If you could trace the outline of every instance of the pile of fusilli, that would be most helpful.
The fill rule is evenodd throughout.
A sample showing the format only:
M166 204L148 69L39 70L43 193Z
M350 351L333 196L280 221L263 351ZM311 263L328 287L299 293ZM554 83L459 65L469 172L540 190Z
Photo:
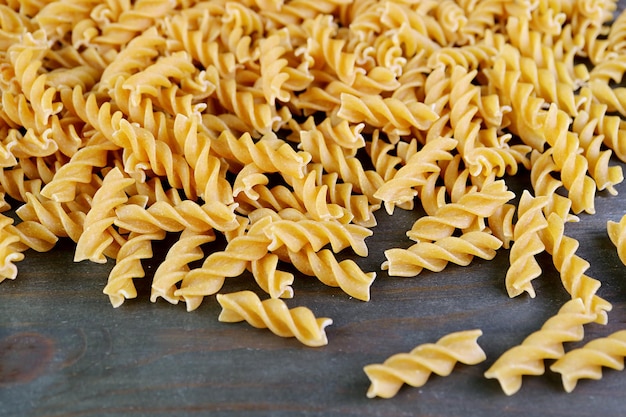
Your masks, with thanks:
M184 301L189 310L196 309L205 297L215 295L222 308L221 321L244 321L312 346L327 344L324 329L332 320L315 318L307 307L288 309L282 299L293 297L293 274L282 269L285 263L360 300L368 301L375 271L363 271L353 259L338 260L337 253L346 249L365 257L377 210L412 209L416 203L427 213L407 229L414 244L407 249L389 248L382 268L394 276L415 276L423 270L442 271L448 263L468 265L474 257L492 259L501 247L510 251L510 267L504 283L510 296L535 295L531 281L542 273L534 256L549 252L572 299L539 330L497 361L484 375L498 379L507 395L519 389L522 374L543 374L543 361L564 356L563 342L583 339L583 324L607 322L611 304L596 294L601 282L585 274L588 263L576 255L577 242L563 233L565 224L582 212L593 213L596 191L613 189L623 178L621 167L610 163L611 154L626 161L626 89L618 86L626 70L626 14L617 15L615 0L283 0L205 1L183 0L0 0L0 180L2 209L16 215L0 215L0 280L15 278L25 250L50 251L60 237L76 241L75 261L115 262L104 290L115 307L137 295L132 279L146 276L141 261L153 256L152 246L172 234L179 236L152 277L152 300ZM475 342L480 333L471 330L368 369L374 384L368 395L393 396L402 383L423 384L430 373L448 374L456 362L475 363L485 358ZM242 275L247 270L255 278L248 292L220 294L225 278ZM523 192L516 207L505 177L529 171L532 190ZM626 260L626 223L610 222L609 235ZM577 361L560 361L556 367L572 389L571 363L594 362L598 356L581 354ZM426 371L417 380L393 369L394 363L407 361ZM223 250L204 254L202 246L221 235L228 242ZM465 358L462 346L472 346L472 358ZM612 365L626 353L615 350ZM619 347L619 337L602 343Z

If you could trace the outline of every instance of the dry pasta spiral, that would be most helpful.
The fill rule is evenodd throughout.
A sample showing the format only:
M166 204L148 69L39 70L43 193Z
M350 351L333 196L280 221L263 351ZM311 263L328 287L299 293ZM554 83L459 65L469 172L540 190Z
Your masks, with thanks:
M365 365L364 370L371 382L366 395L370 398L376 397L389 398L395 396L404 383L414 387L419 387L425 384L432 373L442 376L448 376L453 370L457 363L472 365L480 363L486 359L485 353L476 341L483 333L479 330L466 330L447 334L434 343L420 344L408 353L400 353L393 355L380 364Z
M289 309L283 300L272 298L262 301L252 291L241 291L234 293L217 295L217 299L222 307L222 311L217 319L223 322L234 322L245 321L257 328L267 328L275 334L281 337L294 337L306 346L315 347L323 346L329 343L324 328L333 323L331 318L316 318L312 312L307 307L297 307Z
M432 242L419 242L406 249L395 248L386 250L385 255L387 259L382 265L383 270L388 269L389 275L409 277L417 275L424 269L436 272L442 271L449 262L466 267L475 256L489 260L494 258L497 250L502 246L502 241L491 234L483 231L472 231L463 234L459 237L447 236Z
M434 215L422 217L416 220L407 234L413 241L434 241L446 237L451 236L456 229L464 230L476 225L480 229L484 228L484 220L493 214L496 210L514 197L514 193L508 191L503 179L485 185L482 189L467 193L456 202L441 206Z
M602 378L602 368L605 367L620 371L624 369L624 357L626 357L626 331L622 330L613 333L606 337L597 338L586 343L583 347L571 350L567 352L550 366L551 370L560 374L562 379L563 386L566 392L572 392L576 387L578 380L585 378L588 379L598 380Z
M521 388L523 375L542 375L545 371L544 361L548 359L557 359L563 356L564 352L563 343L583 340L584 333L583 325L592 322L596 318L595 314L588 312L581 299L576 298L563 305L557 314L548 319L539 330L526 337L522 343L509 349L498 358L485 373L485 378L497 379L506 395L513 395Z
M534 299L535 293L531 281L541 274L541 269L535 258L536 255L544 251L545 247L539 236L539 232L548 226L543 210L549 202L549 197L533 197L526 189L521 196L518 211L518 219L515 225L513 238L514 242L510 250L510 264L505 277L505 284L509 297L515 297L526 291Z
M576 254L579 242L564 234L564 220L555 213L551 213L547 218L549 224L542 232L541 237L547 252L552 255L554 265L559 272L565 290L575 299L581 299L588 310L597 316L596 321L603 324L607 322L607 313L612 307L611 303L596 294L601 282L586 275L585 271L589 268L589 263Z
M609 220L607 223L607 229L608 235L611 241L615 246L617 250L618 255L621 261L626 265L626 215L624 215L618 222Z

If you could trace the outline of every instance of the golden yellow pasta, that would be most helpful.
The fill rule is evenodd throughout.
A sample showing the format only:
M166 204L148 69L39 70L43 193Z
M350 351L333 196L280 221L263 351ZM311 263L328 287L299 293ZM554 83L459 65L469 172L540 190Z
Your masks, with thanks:
M618 255L621 261L626 265L626 214L618 222L612 221L607 221L607 231L610 239L612 243L616 246Z
M569 351L551 365L550 369L555 372L561 374L564 390L571 393L576 387L578 380L585 378L588 379L598 380L602 378L602 367L606 367L620 371L624 369L624 357L626 357L626 331L622 330L613 333L606 337L597 338L590 341L580 348L574 349Z
M482 348L478 345L477 340L483 333L479 330L468 330L447 334L434 343L421 344L408 353L398 353L388 358L381 364L372 364L364 366L364 370L371 382L370 387L367 392L367 396L371 398L375 397L390 398L396 395L404 383L414 387L419 387L425 384L432 373L442 376L448 376L454 369L457 362L469 365L475 365L485 360L486 356Z
M498 379L508 395L519 389L522 373L543 374L543 360L562 356L562 342L582 339L582 325L592 321L607 323L611 303L598 295L602 281L585 274L590 265L577 254L578 242L566 234L565 225L594 213L597 193L615 194L624 174L614 158L626 161L626 90L621 84L626 67L625 12L617 14L616 1L398 0L204 0L71 1L45 0L0 4L0 236L0 281L18 277L18 264L30 250L50 251L62 237L75 242L74 261L113 262L104 292L115 307L137 295L133 280L146 275L141 262L153 256L153 246L174 242L152 277L150 297L196 309L205 298L222 303L221 321L245 320L311 346L327 344L324 329L332 320L315 318L305 307L289 310L281 299L296 298L294 281L307 274L357 300L368 301L378 271L363 271L358 259L370 255L367 240L375 232L377 210L423 210L425 214L406 227L412 247L386 247L382 269L392 276L417 276L423 269L440 272L449 264L469 265L475 257L493 259L499 251L508 251L510 263L503 285L509 296L535 295L531 281L542 273L535 256L545 251L551 258L571 299L543 328L498 360L485 375ZM430 372L448 374L457 360L475 363L485 358L475 342L480 330L450 335L416 353L438 352L421 363L412 355L389 361L424 366L416 380L386 364L366 370L374 379L368 396L393 396L403 382L420 386ZM263 303L252 291L218 295L226 278L244 276L252 289L270 295ZM626 264L625 219L606 225L621 260ZM527 175L527 190L516 196L508 178ZM205 243L224 242L224 246L207 253ZM569 363L563 373L577 376ZM468 348L455 357L448 350Z
M542 375L545 371L544 359L557 359L563 356L564 352L563 343L583 340L584 330L583 326L595 320L596 314L588 312L581 298L576 298L565 303L558 312L544 323L541 329L531 334L522 341L522 343L507 350L496 360L484 374L486 378L497 379L506 395L513 395L521 388L523 375Z
M328 344L325 327L332 324L332 320L328 318L316 318L308 308L302 307L288 308L284 301L276 298L271 298L261 301L256 294L250 291L241 291L236 293L218 294L217 299L222 307L222 311L217 319L223 322L233 322L246 321L251 325L257 328L267 328L277 335L283 337L294 337L302 343L311 347L318 347Z

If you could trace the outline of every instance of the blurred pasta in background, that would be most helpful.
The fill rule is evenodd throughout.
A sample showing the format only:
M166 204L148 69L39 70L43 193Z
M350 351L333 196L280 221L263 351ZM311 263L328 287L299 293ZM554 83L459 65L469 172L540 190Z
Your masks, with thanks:
M153 246L175 241L152 277L152 301L184 302L188 310L196 309L205 298L220 293L220 300L260 327L252 315L277 311L277 317L288 317L282 299L297 298L291 284L305 274L358 300L369 301L371 286L377 275L413 277L425 270L441 272L448 264L467 265L475 258L492 259L498 250L510 250L510 271L503 273L503 287L510 297L535 294L531 281L542 273L534 256L549 253L583 322L607 323L611 303L597 295L601 281L584 274L590 264L575 254L579 243L565 234L565 224L595 213L595 198L602 190L614 195L624 173L615 158L626 161L626 87L620 86L626 67L626 16L617 12L617 1L431 0L246 0L242 1L146 0L0 0L0 210L0 280L14 279L28 250L51 251L60 239L71 239L76 245L75 261L114 262L103 290L115 307L138 295L132 280L147 277L141 261L153 257ZM379 211L424 209L424 216L405 228L413 246L387 249L380 271L363 271L357 260L368 255L367 243ZM328 343L321 329L331 321L308 319L289 321L289 332L264 315L263 323L280 336L292 335L312 346ZM250 292L230 296L221 293L225 279L250 273ZM545 330L564 316L558 314L520 348L529 355L553 339ZM528 358L508 354L488 376L509 375ZM624 261L624 220L608 224L608 232ZM518 195L508 188L507 179L515 175L527 176L528 188ZM224 248L206 254L206 243L224 239ZM557 348L539 358L558 359L564 352ZM518 389L517 382L505 383L507 394ZM233 312L223 314L224 321L235 321Z

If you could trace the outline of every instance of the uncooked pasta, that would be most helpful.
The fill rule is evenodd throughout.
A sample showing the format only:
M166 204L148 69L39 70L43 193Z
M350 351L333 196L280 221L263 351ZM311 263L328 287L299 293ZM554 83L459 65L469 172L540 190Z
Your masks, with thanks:
M577 254L579 242L566 235L565 225L595 213L596 197L602 190L614 195L624 176L616 158L626 163L626 89L619 85L626 71L625 13L617 13L617 1L406 0L139 0L135 1L49 0L0 2L0 268L0 281L19 277L19 264L31 251L50 252L61 238L75 242L75 260L115 264L102 290L115 308L138 296L134 280L148 278L142 262L153 257L156 245L172 244L152 275L150 301L182 302L190 312L205 302L218 302L223 309L219 321L244 321L320 349L329 342L324 329L333 321L300 304L293 282L307 275L359 302L370 301L376 276L415 277L425 270L441 272L450 264L467 266L476 258L492 260L499 251L509 251L510 268L502 274L502 288L511 297L536 296L531 281L543 273L535 258L543 253L551 258L571 301L519 345L509 348L484 374L499 381L506 395L520 390L522 375L544 374L544 359L559 359L551 368L562 375L568 392L581 377L601 378L595 363L621 370L622 333L595 340L579 353L566 354L562 342L583 340L586 323L606 324L612 304L598 294L602 281L585 274L591 265ZM420 387L432 372L448 376L457 361L476 365L486 358L476 343L480 330L450 334L436 343L364 368L373 383L366 396L394 397L403 383ZM405 227L411 247L388 247L379 270L363 270L358 260L370 255L368 245L380 209L392 215L399 210L423 209L424 215ZM607 223L608 236L626 264L625 218ZM248 273L249 289L228 294L224 282ZM508 178L524 174L527 187L517 195L509 188ZM224 241L223 249L207 252L207 242ZM405 362L419 369L419 376L407 374Z

